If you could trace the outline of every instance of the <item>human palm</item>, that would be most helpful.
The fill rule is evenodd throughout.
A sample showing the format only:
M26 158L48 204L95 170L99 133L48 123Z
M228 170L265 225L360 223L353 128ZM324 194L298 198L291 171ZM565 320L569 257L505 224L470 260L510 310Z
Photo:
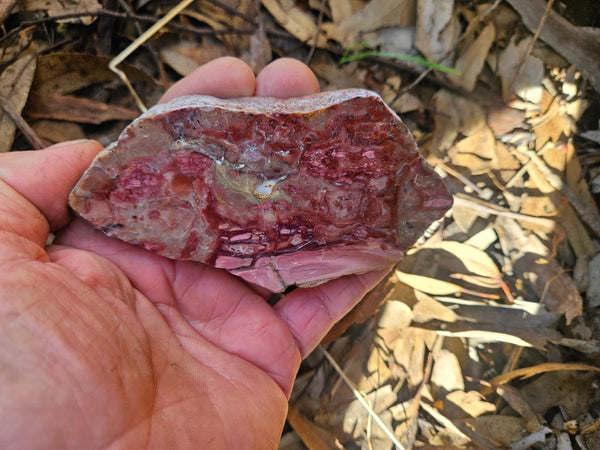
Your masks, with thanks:
M96 142L86 141L61 144L42 151L0 155L0 448L276 448L287 410L287 399L301 360L331 327L382 275L377 273L342 278L314 288L297 289L270 308L261 292L223 271L199 263L172 261L102 235L79 220L70 220L66 204L67 194L100 148ZM256 77L242 61L225 57L208 64L172 87L163 99L194 93L233 97L256 95L286 97L316 92L319 84L305 65L285 59L274 62ZM53 245L46 246L49 230L60 230Z

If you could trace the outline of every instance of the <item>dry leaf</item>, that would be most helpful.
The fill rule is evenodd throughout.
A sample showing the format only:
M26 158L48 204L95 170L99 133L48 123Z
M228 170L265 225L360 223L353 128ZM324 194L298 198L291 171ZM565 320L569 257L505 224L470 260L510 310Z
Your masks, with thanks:
M469 426L477 431L477 432L498 443L498 446L507 446L523 437L526 431L524 426L525 424L522 418L513 416L503 415L484 415L476 418L464 420Z
M371 0L365 7L348 17L344 21L337 23L325 23L322 28L325 32L327 39L331 39L339 42L345 47L355 44L359 40L358 36L362 33L376 30L387 27L403 26L407 26L414 23L414 18L415 0Z
M543 418L538 415L532 408L527 401L518 390L509 386L504 386L496 389L496 391L508 404L514 410L525 420L527 431L530 432L536 431L542 428Z
M549 362L513 370L497 376L489 380L490 384L497 386L501 386L515 379L526 379L543 373L561 371L587 371L600 372L600 367L579 363L555 363Z
M494 105L487 109L487 123L497 136L502 136L512 131L517 128L522 128L526 126L525 123L526 116L524 111L510 105L516 103L511 101L508 105L503 103Z
M495 242L497 241L498 237L492 227L486 227L481 231L474 235L464 242L464 244L473 247L483 250L491 246Z
M88 123L97 124L112 120L132 120L138 116L139 112L135 110L88 99L71 96L51 95L41 95L36 93L32 93L29 98L25 111L26 114L32 117L67 121L79 123Z
M451 147L459 133L469 136L485 124L485 115L483 109L479 105L464 98L453 94L446 90L440 90L434 95L435 109L436 113L434 118L435 124L434 137L432 147L437 156L443 159L445 151Z
M305 12L296 5L296 3L290 0L261 0L262 5L266 8L279 24L300 41L310 45L314 44L315 37L317 38L316 43L317 48L326 46L326 40L323 34L318 30L314 17Z
M9 108L16 114L20 114L26 104L36 67L36 58L37 56L35 51L28 51L23 54L0 74L0 106L5 105ZM9 115L2 109L0 109L0 153L9 151L12 145L16 128L15 124Z
M514 269L515 273L525 278L530 284L535 292L540 298L540 302L545 305L552 312L564 315L568 326L573 319L582 313L583 302L580 294L572 279L556 261L552 260L541 260L540 256L532 253L527 253L517 260L514 264Z
M405 371L409 387L413 388L419 385L423 379L423 363L426 348L425 339L426 334L433 333L428 331L415 328L406 328L404 329L395 330L397 338L392 348L395 362Z
M592 373L579 372L587 369L573 369L569 371L568 367L565 371L553 371L549 373L545 373L523 386L520 390L527 401L537 413L544 415L551 408L559 404L567 417L575 417L583 412L588 411L595 394L594 379L597 378L597 373L600 369L596 368Z
M47 120L38 120L31 126L40 138L45 140L47 145L72 140L77 140L86 138L86 134L81 126L77 124L69 122L63 122Z
M465 392L461 390L457 390L446 395L446 400L462 410L471 417L477 417L483 414L496 411L496 407L491 403L485 401L483 396L478 391L473 391Z
M104 56L75 53L68 53L58 52L45 55L39 57L32 90L42 94L50 94L61 95L68 94L97 83L107 82L117 79L116 74L108 69L108 64L112 58ZM123 64L119 67L126 73L131 82L141 81L151 85L155 84L154 80L141 70L128 64Z
M496 155L495 149L496 143L493 133L490 128L486 126L482 126L470 135L460 140L450 149L448 153L454 165L468 168L472 175L478 175L486 172L496 165L495 159Z
M331 12L332 19L334 23L340 23L347 18L352 15L354 11L350 0L328 0L328 2Z
M98 0L63 0L59 1L51 0L23 0L18 2L19 10L24 11L45 11L48 16L53 16L65 14L73 14L100 10L102 6ZM85 25L89 25L95 20L95 16L85 16L81 18L62 19L57 21L62 23L75 22L80 22Z
M338 448L335 444L335 437L323 428L317 425L306 417L292 404L290 404L287 417L288 422L300 437L304 443L308 448L312 448L324 450L335 450Z
M179 38L160 47L159 52L162 60L182 76L187 76L199 66L219 57L228 55L228 53L224 45L220 42L208 36L204 36L200 44L194 40L187 40Z
M389 300L384 303L379 314L378 325L381 328L404 328L409 326L413 318L413 314L409 306L404 302L395 300Z
M428 60L442 64L451 65L454 47L460 31L457 15L454 10L454 0L419 0L417 3L417 17L415 46Z
M589 79L594 89L600 93L600 59L593 56L600 54L600 40L597 32L589 28L577 26L571 23L557 12L551 9L540 31L540 38L546 42L566 59L583 71ZM536 30L546 7L546 2L542 0L506 0L520 15L524 23L532 33Z
M417 290L433 295L449 295L464 292L464 288L456 284L441 280L420 275L406 273L399 270L396 270L395 274L399 281L407 284Z
M502 81L502 86L503 98L506 102L510 101L515 93L522 99L530 102L536 104L541 100L542 90L541 84L544 73L544 69L542 61L535 56L529 55L525 58L528 48L532 41L532 37L528 37L515 44L516 36L513 36L507 48L501 52L498 64L498 72Z
M479 35L467 48L462 50L456 61L454 68L461 72L457 75L452 74L448 75L449 80L454 84L469 92L473 90L495 37L495 29L491 23L484 27Z
M457 358L454 354L447 350L443 349L434 358L434 363L431 378L432 392L435 398L441 398L451 392L458 390L464 390L464 381L461 368Z
M417 290L416 289L415 294L418 300L418 303L414 305L412 312L414 321L418 323L425 323L429 321L436 320L447 322L454 322L458 319L456 313L451 309L430 296Z
M555 329L559 316L548 312L538 303L526 302L518 300L512 305L504 305L486 304L476 301L438 297L438 301L451 305L454 312L457 316L457 320L452 323L445 323L443 329L438 329L437 333L444 336L474 338L482 342L505 342L520 346L544 349L548 341L557 342L561 339L561 335Z

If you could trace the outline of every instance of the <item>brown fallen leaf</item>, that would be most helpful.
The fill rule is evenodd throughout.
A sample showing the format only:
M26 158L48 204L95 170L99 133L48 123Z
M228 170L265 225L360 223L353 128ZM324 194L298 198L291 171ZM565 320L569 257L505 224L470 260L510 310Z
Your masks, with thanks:
M108 104L102 102L73 96L61 95L43 95L36 93L31 93L24 112L31 117L48 119L61 120L79 123L85 123L98 124L112 120L134 120L140 113L136 110Z
M470 92L475 88L475 85L486 60L489 51L494 41L495 35L494 25L491 23L484 27L480 34L469 46L461 51L454 66L461 73L456 75L452 74L448 75L449 80L454 84Z
M574 318L582 314L583 300L571 276L554 260L547 260L543 259L538 255L530 253L526 253L514 263L514 272L528 281L531 286L540 299L540 303L544 304L552 312L564 315L568 326Z
M46 120L37 120L32 126L32 127L38 136L45 141L46 145L57 143L70 140L77 140L86 138L86 134L81 126L75 123L70 122Z
M498 443L498 447L503 448L518 440L524 436L526 432L524 426L525 424L523 418L507 415L485 415L480 417L465 420L469 427L474 429L481 434L494 442Z
M36 67L36 51L33 49L23 54L0 74L0 97L3 102L11 102L7 106L10 110L12 114L20 114L26 104ZM12 145L16 128L16 124L10 116L5 110L0 109L0 153L9 151Z
M528 48L530 45L533 37L529 37L522 40L517 44L516 41L516 36L513 36L507 48L501 52L498 63L498 73L501 77L503 98L505 102L509 102L515 94L522 99L534 103L539 103L542 93L542 88L541 84L544 73L543 62L535 56L528 54Z
M546 363L542 363L537 365L513 370L497 376L488 381L493 386L501 386L515 379L526 379L542 373L561 371L590 371L600 373L600 367L579 363L555 363L550 362Z
M39 56L32 90L42 94L52 94L61 95L68 94L97 83L107 82L117 79L115 73L108 69L108 65L112 58L107 56L73 53L58 52ZM121 68L132 82L143 82L152 86L156 84L154 80L140 69L128 64L121 64Z
M448 402L458 408L471 417L477 417L483 414L496 411L496 407L491 403L485 401L483 396L478 391L470 391L466 392L461 390L457 390L448 394L445 399L445 403ZM444 410L446 410L446 406L444 406Z
M454 94L446 90L440 90L433 97L436 113L434 118L435 124L432 148L436 156L443 160L446 156L445 151L452 147L459 133L469 136L481 127L485 125L485 114L482 107L476 103Z
M45 0L23 0L17 3L20 11L45 11L48 16L54 16L64 14L80 13L101 10L101 4L96 0L63 0L59 1ZM72 22L79 22L85 25L89 25L95 20L95 16L85 16L81 18L62 19L58 21L63 23Z
M534 411L527 401L521 394L519 391L511 386L503 386L496 389L497 393L525 420L527 431L531 432L539 430L542 426L543 418Z
M317 425L306 417L292 404L290 404L287 417L288 422L300 437L304 443L308 448L322 450L335 450L339 448L335 444L335 437L330 434L327 430Z
M261 0L262 4L282 27L299 40L309 45L315 45L320 48L326 46L327 42L323 33L320 33L316 24L315 18L301 9L295 2L282 0ZM317 38L315 43L315 37Z
M453 0L422 0L417 2L417 16L415 46L426 58L431 61L448 65L452 65L452 55L456 41L460 32L460 27Z
M322 28L325 32L327 39L331 39L339 42L345 47L352 45L357 43L358 37L361 33L372 31L387 27L406 26L410 25L414 23L414 18L415 4L414 0L372 0L365 5L365 7L359 10L339 23L325 23Z

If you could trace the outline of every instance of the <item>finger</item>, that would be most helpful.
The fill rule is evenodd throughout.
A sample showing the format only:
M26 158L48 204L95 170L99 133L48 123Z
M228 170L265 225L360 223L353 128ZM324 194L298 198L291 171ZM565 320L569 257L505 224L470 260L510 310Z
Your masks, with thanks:
M210 95L221 98L249 97L253 95L255 88L255 77L253 71L246 63L239 59L231 57L222 57L203 65L187 76L176 83L168 89L159 102L164 103L174 98L186 95Z
M45 243L49 228L53 230L66 226L69 218L67 200L68 194L84 171L102 147L95 141L86 140L61 143L43 150L5 153L0 155L0 179L5 183L0 190L0 229L18 234L41 245Z
M319 84L316 77L309 67L297 60L290 58L280 58L266 66L258 75L256 79L256 88L255 95L269 97L286 98L305 95L319 92Z
M342 277L313 288L306 288L296 289L285 297L274 306L275 311L288 326L294 337L303 357L307 356L318 344L333 325L343 317L365 294L379 283L389 270L385 269L380 271Z

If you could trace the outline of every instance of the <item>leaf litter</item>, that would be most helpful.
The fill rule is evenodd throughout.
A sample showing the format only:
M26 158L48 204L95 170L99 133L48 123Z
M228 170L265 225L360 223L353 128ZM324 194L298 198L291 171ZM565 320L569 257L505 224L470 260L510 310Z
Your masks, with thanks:
M144 104L153 104L170 84L216 56L240 56L258 71L276 56L289 56L307 62L318 76L323 90L362 86L379 92L411 128L430 164L443 176L455 198L455 206L325 338L321 347L305 359L290 400L288 419L280 449L501 448L600 449L600 244L600 219L597 202L600 189L598 78L600 12L593 23L580 23L568 13L576 2L496 0L492 1L426 0L198 0L161 26L118 66ZM0 71L0 151L33 148L84 136L110 143L139 111L135 98L108 65L117 54L105 50L125 48L178 4L144 1L98 2L91 0L55 1L2 2L0 13L4 21ZM598 5L586 0L579 7L593 12Z

